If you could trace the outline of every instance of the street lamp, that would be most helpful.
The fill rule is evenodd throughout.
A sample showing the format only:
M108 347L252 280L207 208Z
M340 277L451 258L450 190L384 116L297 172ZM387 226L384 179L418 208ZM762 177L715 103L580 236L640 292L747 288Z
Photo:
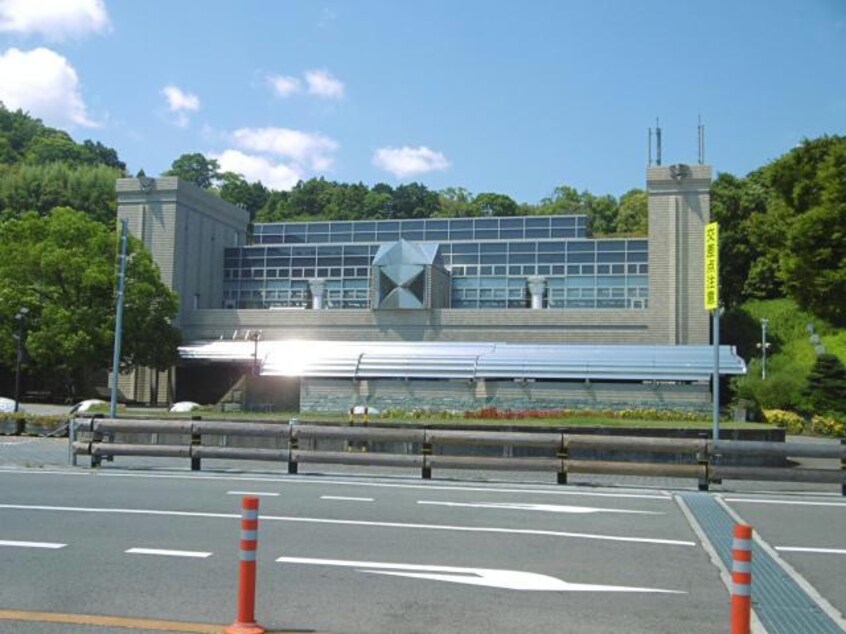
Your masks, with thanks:
M15 380L14 411L16 414L19 410L20 394L20 375L21 365L24 355L24 350L25 324L29 309L25 307L21 307L15 317L18 322L17 347L17 354L15 372Z
M262 337L262 330L256 330L250 332L248 336L254 343L253 366L253 376L259 376L258 351L258 344Z
M769 319L763 318L760 320L762 332L762 341L756 345L761 350L762 360L762 367L761 374L762 380L766 380L766 366L767 350L771 344L767 342L767 330Z

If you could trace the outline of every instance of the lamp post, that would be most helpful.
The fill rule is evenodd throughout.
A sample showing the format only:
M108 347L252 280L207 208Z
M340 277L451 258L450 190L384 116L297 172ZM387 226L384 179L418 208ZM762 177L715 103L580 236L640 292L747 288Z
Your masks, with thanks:
M250 331L249 337L254 343L253 366L252 370L253 376L259 376L258 351L258 344L262 337L262 331L260 330Z
M762 331L762 341L756 345L761 350L762 360L762 365L761 376L762 380L766 380L766 368L767 350L770 345L767 341L767 331L769 320L765 317L760 320Z
M14 413L19 412L20 392L20 372L24 354L24 350L25 324L29 309L25 307L21 307L14 318L18 321L17 348L17 353L15 371L15 378Z

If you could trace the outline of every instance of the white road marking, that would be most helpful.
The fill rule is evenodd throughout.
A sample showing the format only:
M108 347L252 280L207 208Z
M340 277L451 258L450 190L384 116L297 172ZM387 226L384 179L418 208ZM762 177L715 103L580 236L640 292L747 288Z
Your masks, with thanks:
M793 552L810 553L833 554L837 554L846 555L846 549L824 548L800 547L775 547L775 550L781 552Z
M456 507L481 508L504 510L518 510L576 514L613 513L655 515L663 515L663 513L649 511L627 510L577 506L541 504L515 503L468 503L437 501L418 500L416 504Z
M131 548L125 551L125 553L130 554L139 554L154 555L179 557L198 558L206 558L212 555L212 552L190 551L159 549L137 548Z
M678 546L695 546L694 542L688 541L654 538L648 538L582 533L526 529L516 529L492 527L478 527L388 522L380 522L316 518L260 515L261 521L274 521L336 525L407 529L452 531L457 532L483 533L574 538L616 542ZM105 514L121 514L229 519L241 518L239 514L156 510L148 509L132 509L27 505L0 504L0 509L31 511L76 512L83 512Z
M242 495L272 497L278 497L280 494L277 492L262 492L240 491L227 491L227 495Z
M846 503L842 502L807 501L797 500L779 500L765 499L743 498L722 498L727 502L749 503L756 504L786 505L807 506L816 506L835 507L846 508Z
M356 568L360 572L413 578L523 591L609 592L665 593L678 594L687 594L679 591L651 588L572 583L546 575L512 570L407 564L303 558L281 557L275 561L282 563Z
M65 548L66 544L58 543L40 542L22 541L0 540L0 546L30 548L53 549Z
M84 477L198 480L252 482L268 482L293 485L308 484L408 489L469 492L507 493L567 496L578 496L660 500L672 501L672 496L665 492L660 494L592 491L555 488L537 488L554 486L535 483L530 484L523 488L502 488L475 486L461 486L373 482L327 479L311 479L306 477L296 476L285 478L250 476L162 474L92 471L62 471L14 469L0 468L0 475L6 473L24 475L56 475L61 476L74 475Z
M334 496L330 496L326 495L319 498L325 500L349 501L372 502L374 501L374 498L366 497L352 497Z

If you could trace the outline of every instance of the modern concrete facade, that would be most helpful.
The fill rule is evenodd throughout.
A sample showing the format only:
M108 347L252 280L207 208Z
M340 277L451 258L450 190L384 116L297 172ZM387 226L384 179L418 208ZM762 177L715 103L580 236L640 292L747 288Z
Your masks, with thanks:
M618 309L544 307L535 290L544 280L527 278L526 283L532 298L525 308L498 310L443 308L379 308L323 309L322 300L303 310L242 309L226 308L223 295L224 249L247 244L248 214L187 182L172 178L118 180L118 217L128 219L131 233L142 239L161 269L164 281L181 295L179 322L184 342L238 338L260 330L264 341L286 339L352 341L491 341L508 343L696 345L709 342L709 319L703 303L704 227L709 221L710 165L675 165L647 169L648 211L648 301L641 306ZM127 386L131 397L144 399L143 381L134 390Z

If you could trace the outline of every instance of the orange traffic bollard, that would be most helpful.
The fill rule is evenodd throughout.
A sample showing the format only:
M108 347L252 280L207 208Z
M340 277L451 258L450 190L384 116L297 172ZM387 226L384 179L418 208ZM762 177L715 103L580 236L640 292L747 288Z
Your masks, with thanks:
M225 634L265 634L266 629L255 622L256 566L259 498L252 496L244 496L242 502L239 579L238 612L236 621L225 629Z
M734 528L734 537L732 549L732 583L731 606L731 634L750 634L752 574L752 527L745 524L737 524Z

